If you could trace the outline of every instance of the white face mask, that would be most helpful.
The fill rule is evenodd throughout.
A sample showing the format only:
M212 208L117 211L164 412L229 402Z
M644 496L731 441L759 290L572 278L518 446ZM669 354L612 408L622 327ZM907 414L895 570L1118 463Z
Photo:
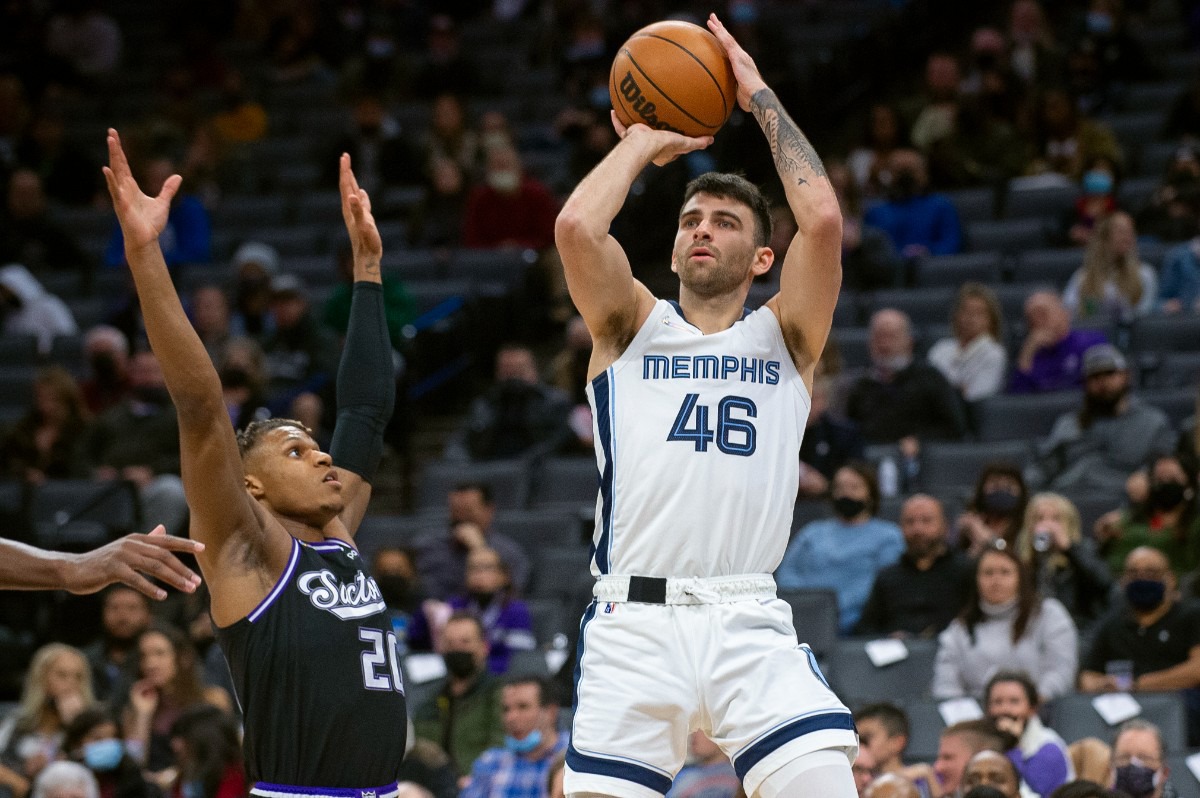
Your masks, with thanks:
M486 173L486 181L489 186L495 190L504 193L515 193L518 189L520 185L520 176L518 172L507 170L493 170Z

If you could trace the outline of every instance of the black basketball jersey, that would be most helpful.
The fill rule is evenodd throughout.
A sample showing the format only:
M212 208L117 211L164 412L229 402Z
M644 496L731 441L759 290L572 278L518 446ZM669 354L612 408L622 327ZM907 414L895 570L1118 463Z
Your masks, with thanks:
M346 544L332 540L314 545L295 541L288 565L272 591L252 613L216 634L228 662L244 717L245 770L253 782L324 788L365 788L383 786L396 781L405 747L407 713L396 640L379 588L366 571L357 550Z

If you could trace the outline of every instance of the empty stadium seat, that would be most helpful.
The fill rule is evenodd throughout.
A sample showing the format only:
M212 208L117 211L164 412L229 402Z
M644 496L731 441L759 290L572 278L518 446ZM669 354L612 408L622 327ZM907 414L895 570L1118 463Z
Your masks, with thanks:
M580 534L580 524L578 512L573 509L541 509L537 510L502 510L496 513L493 523L493 528L521 544L526 551L535 551L544 547L563 547L575 545L583 546Z
M897 702L909 717L910 734L904 757L905 763L932 762L937 758L941 733L946 725L938 709L939 701L927 698L911 698L903 701Z
M122 480L98 481L83 479L46 480L34 490L31 502L31 511L37 543L46 548L64 548L69 549L92 548L129 532L141 531L141 508L137 492L133 484Z
M1194 749L1180 753L1168 754L1166 758L1167 765L1170 769L1169 781L1175 789L1178 798L1200 798L1200 782L1188 767L1187 757L1198 752Z
M1082 267L1084 251L1082 248L1028 249L1006 265L1006 273L1011 282L1019 284L1050 285L1059 290L1063 288L1076 270Z
M867 316L879 309L890 308L899 310L907 314L914 325L919 326L932 323L939 323L947 321L952 311L955 295L954 289L946 286L912 289L887 289L874 292L869 301Z
M891 701L922 698L928 695L933 676L933 667L938 641L931 639L915 639L903 641L909 655L906 659L878 668L871 661L866 650L866 640L859 637L837 640L825 660L824 671L839 698L851 705L884 700Z
M1004 252L1015 252L1046 246L1046 222L1042 216L1033 218L1023 218L974 222L966 226L968 246L975 251L998 250Z
M1070 210L1079 193L1079 189L1075 184L1044 186L1025 188L1018 185L1009 188L1005 198L1004 215L1006 219L1038 220L1055 219L1064 212Z
M567 611L572 612L577 608L581 614L591 595L591 588L595 581L591 574L589 549L580 546L548 547L529 553L534 560L533 575L533 586L530 592L532 598L553 599L562 603Z
M530 499L531 507L542 507L568 505L577 508L597 501L599 489L599 477L594 457L553 457L544 459L535 471Z
M1070 743L1085 737L1097 737L1111 744L1117 729L1107 724L1091 704L1095 695L1076 693L1060 697L1048 705L1048 725L1060 734L1066 742ZM1186 708L1181 694L1177 692L1132 693L1132 696L1142 708L1140 717L1157 725L1162 733L1164 747L1167 752L1180 752L1186 748Z
M1149 362L1144 362L1139 359L1139 365L1143 367L1141 384L1143 388L1172 388L1191 387L1200 384L1200 341L1196 341L1197 351L1187 352L1172 352L1151 355Z
M989 220L995 218L996 204L996 192L990 187L951 190L946 192L946 196L951 200L959 214L960 220L964 224L976 221Z
M1191 314L1176 316L1156 316L1139 319L1133 326L1131 336L1131 348L1138 352L1173 351L1190 351L1200 349L1200 315Z
M1052 393L1036 394L998 395L981 401L975 406L979 440L987 442L1043 438L1048 434L1058 416L1079 407L1081 400L1080 391L1061 391Z
M917 266L916 277L917 285L924 288L949 286L956 287L967 281L993 283L999 279L1001 257L998 251L985 251L951 255L933 256L922 259Z
M1181 387L1140 390L1137 394L1142 400L1162 410L1166 413L1173 426L1178 427L1183 420L1195 414L1197 401L1197 389L1195 384Z
M823 661L832 651L836 643L839 625L837 595L834 590L823 588L808 588L806 589L779 590L777 596L791 606L793 613L793 623L796 630L799 642L808 644L816 656Z
M504 460L478 463L447 461L434 461L426 464L421 482L419 508L444 507L450 490L460 483L475 482L486 484L491 488L495 505L499 509L516 509L525 507L528 494L528 463L523 460Z
M924 490L933 492L973 486L984 465L994 461L1008 461L1022 467L1028 462L1032 454L1029 442L1025 440L1007 440L984 443L976 442L928 442L922 447L920 481Z
M831 331L830 340L834 342L840 353L845 368L864 368L870 365L869 344L869 329L861 327L853 328L836 328Z

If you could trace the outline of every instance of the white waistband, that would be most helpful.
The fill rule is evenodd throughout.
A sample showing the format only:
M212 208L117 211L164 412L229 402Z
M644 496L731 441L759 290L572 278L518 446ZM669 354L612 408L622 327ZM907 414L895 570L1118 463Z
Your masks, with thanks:
M396 798L399 794L398 785L394 783L376 788L328 788L306 787L258 782L250 790L250 795L262 798Z
M776 584L771 574L741 574L721 577L677 577L665 579L665 604L688 605L727 603L751 599L767 599L776 597ZM593 587L593 595L597 600L607 602L629 602L630 575L601 575Z

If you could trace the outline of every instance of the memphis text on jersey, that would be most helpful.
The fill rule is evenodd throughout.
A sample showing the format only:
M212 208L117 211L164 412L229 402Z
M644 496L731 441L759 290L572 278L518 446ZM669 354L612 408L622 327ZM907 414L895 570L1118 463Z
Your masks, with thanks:
M299 590L307 596L314 607L331 613L342 620L360 619L384 611L386 607L379 588L374 579L359 571L352 582L343 583L328 569L302 573L296 581Z
M776 360L714 355L673 356L657 355L643 355L643 380L689 379L736 380L743 382L771 385L778 385L780 376L780 362Z

